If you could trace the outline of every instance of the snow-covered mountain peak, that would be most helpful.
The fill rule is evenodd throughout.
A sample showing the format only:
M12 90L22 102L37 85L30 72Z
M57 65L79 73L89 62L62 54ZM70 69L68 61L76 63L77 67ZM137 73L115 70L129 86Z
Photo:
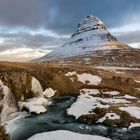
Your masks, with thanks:
M96 34L97 34L96 30L97 31L99 32L97 33L107 33L108 32L104 24L98 17L92 16L87 16L86 18L81 21L78 25L78 28L77 29L71 37L75 37L76 35L89 31L93 30L91 31L95 31Z
M98 17L94 16L88 16L82 20L78 25L77 29L69 39L66 44L65 44L60 47L59 47L47 55L43 57L40 59L41 61L48 60L52 60L56 59L63 58L71 57L84 54L91 53L96 50L116 49L122 49L129 48L128 46L123 44L119 42L118 41L115 37L111 35L104 24Z
M78 24L78 30L80 30L88 28L93 28L98 29L99 28L106 29L104 24L98 17L92 16L87 16L85 19Z
M85 19L78 24L78 28L84 28L85 26L90 27L90 26L93 27L91 26L101 25L101 26L105 24L97 17L93 16L87 16Z

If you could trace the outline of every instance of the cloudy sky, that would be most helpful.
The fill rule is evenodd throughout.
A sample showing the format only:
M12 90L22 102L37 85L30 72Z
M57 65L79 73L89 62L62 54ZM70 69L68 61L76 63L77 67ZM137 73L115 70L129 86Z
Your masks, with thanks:
M79 22L88 15L93 15L97 16L102 20L113 35L123 42L129 44L134 47L140 47L140 0L0 0L0 60L17 61L26 61L34 59L42 56L51 51L65 42L68 38L75 30Z

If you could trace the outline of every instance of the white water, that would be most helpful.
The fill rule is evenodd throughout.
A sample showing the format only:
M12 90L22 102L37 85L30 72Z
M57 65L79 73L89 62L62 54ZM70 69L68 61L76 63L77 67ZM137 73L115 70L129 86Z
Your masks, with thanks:
M2 110L0 116L0 120L1 118L0 122L3 123L10 118L10 114L11 114L17 111L16 103L13 95L8 87L4 85L2 81L0 79L0 94L4 95L4 98L0 101L0 105L2 108Z
M32 82L31 80L32 84L32 90L31 88L32 91L35 95L35 97L43 97L43 90L41 85L39 81L34 77L32 77Z

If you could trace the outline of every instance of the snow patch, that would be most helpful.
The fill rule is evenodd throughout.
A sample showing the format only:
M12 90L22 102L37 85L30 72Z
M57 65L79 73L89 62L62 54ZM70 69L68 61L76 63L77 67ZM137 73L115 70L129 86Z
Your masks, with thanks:
M129 95L126 94L124 97L124 98L129 99L138 99L136 97Z
M29 138L28 140L110 140L109 138L101 137L103 136L91 135L81 134L65 130L59 130L55 131L47 132L37 134Z
M139 119L140 119L140 107L133 106L130 106L126 107L122 107L118 108L122 111L125 111L131 115L131 116L136 118Z
M85 84L87 83L89 85L99 85L101 83L102 79L101 77L94 75L86 73L81 74L77 74L74 70L74 72L69 72L66 74L64 75L67 76L71 76L76 75L78 79L78 81L79 81Z
M87 84L89 85L99 85L101 83L102 79L101 77L95 75L84 73L80 75L76 75L78 76L78 81L82 82L82 83L86 84L87 83L85 82L89 82Z
M50 98L54 96L56 92L56 90L51 89L53 88L48 88L43 92L44 96L45 97Z
M115 98L119 98L132 99L139 99L134 96L130 96L132 95L125 94L124 96L119 96Z
M108 92L103 92L103 94L114 95L119 95L121 93L118 91L106 91Z

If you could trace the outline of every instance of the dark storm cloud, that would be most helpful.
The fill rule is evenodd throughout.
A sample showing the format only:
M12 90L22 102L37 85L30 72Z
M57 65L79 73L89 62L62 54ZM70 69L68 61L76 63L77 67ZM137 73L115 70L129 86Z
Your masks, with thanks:
M43 18L42 9L41 11L43 2L42 0L0 0L0 23L5 26L15 27L16 28L18 26L25 26L33 28L31 27L36 27L40 26Z
M73 31L76 26L78 22L86 16L91 14L95 15L99 17L105 22L108 27L119 25L124 17L125 14L129 12L136 12L140 7L140 1L138 0L0 0L0 22L1 24L13 27L22 26L26 26L30 28L34 28L43 27L56 31L60 33L69 33Z
M46 19L48 19L46 23L47 27L52 29L53 30L60 32L66 33L71 32L76 28L78 22L82 20L85 17L90 14L95 15L102 19L109 28L112 27L118 26L118 25L122 24L124 17L125 19L125 14L128 13L137 12L138 9L139 11L140 5L140 1L138 0L51 0L47 2L46 5L48 4L49 5L49 9L45 16L46 16Z

